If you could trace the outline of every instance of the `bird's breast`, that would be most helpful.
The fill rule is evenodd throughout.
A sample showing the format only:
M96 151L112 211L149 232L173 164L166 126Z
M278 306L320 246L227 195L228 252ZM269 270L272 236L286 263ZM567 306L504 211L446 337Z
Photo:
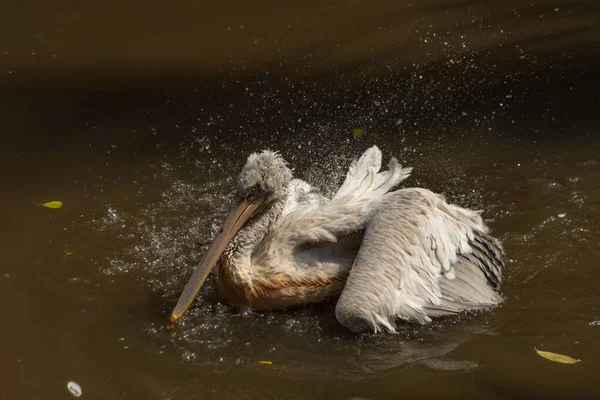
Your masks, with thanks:
M295 274L286 273L279 267L267 267L255 265L247 266L236 265L231 259L223 259L218 266L218 284L221 295L232 305L251 307L255 309L269 310L290 308L309 303L317 303L331 297L340 295L347 277L347 271L343 270L328 274L304 272Z
M240 273L231 265L231 260L227 258L221 258L217 266L218 278L217 276L219 290L220 294L232 305L245 306L250 306L250 301L248 293L251 289L251 280Z

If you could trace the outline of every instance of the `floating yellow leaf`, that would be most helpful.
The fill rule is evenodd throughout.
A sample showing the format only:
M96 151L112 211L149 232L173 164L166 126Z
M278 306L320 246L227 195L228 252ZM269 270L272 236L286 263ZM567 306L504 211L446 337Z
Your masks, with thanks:
M396 126L399 126L403 124L403 119L398 119L396 122Z
M534 347L534 348L538 355L551 361L566 364L574 364L580 362L582 361L578 359L575 359L569 356L545 351L541 351Z
M354 136L357 137L358 137L364 134L364 130L360 128L353 128L352 131Z
M47 202L40 205L43 206L43 207L56 209L60 208L63 206L63 202L61 201L49 201L51 202Z
M271 365L274 364L270 361L258 361L258 364L267 365Z
M75 252L73 251L69 251L65 253L65 258L66 258L71 255L75 254Z

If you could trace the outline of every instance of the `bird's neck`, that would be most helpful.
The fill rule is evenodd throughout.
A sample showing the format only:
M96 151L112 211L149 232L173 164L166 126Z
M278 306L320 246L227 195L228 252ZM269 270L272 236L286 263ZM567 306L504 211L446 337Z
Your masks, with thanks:
M259 245L274 223L278 221L282 214L284 206L284 200L276 200L270 204L260 213L253 217L235 236L227 250L230 261L228 267L231 268L246 268L250 267L252 254L255 249Z

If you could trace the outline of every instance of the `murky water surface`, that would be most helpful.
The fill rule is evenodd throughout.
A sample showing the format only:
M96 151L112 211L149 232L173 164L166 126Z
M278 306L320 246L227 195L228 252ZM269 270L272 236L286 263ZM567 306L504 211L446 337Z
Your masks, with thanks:
M417 2L304 2L289 6L273 2L208 5L182 1L154 6L141 2L104 2L96 6L59 2L21 2L2 14L0 46L0 172L2 187L0 240L4 259L0 273L1 312L4 319L0 396L12 399L69 398L68 381L80 384L84 398L204 399L315 398L599 398L600 342L600 144L598 119L600 16L592 2ZM331 194L340 183L351 160L373 144L415 170L404 186L421 186L442 193L459 205L485 210L484 216L507 250L503 305L490 312L439 320L428 326L401 326L399 335L352 335L339 326L333 314L334 302L287 311L267 313L231 308L219 296L212 276L185 319L172 325L167 318L182 288L232 203L233 181L250 152L266 148L280 150L297 174ZM536 355L534 347L582 359L575 365L558 365ZM62 209L41 208L39 202L63 200ZM365 133L356 138L351 129L362 128Z

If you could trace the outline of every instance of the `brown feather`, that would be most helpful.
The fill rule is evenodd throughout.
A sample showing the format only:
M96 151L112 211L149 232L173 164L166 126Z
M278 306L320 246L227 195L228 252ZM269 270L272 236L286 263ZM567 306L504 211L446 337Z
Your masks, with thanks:
M347 273L324 277L314 277L306 276L294 278L272 269L265 273L266 277L249 280L237 274L238 270L230 265L231 260L227 257L222 257L217 264L219 289L222 296L226 298L229 303L236 305L249 306L256 309L279 309L292 307L308 303L314 303L322 301L329 297L338 296L341 292L347 277Z

